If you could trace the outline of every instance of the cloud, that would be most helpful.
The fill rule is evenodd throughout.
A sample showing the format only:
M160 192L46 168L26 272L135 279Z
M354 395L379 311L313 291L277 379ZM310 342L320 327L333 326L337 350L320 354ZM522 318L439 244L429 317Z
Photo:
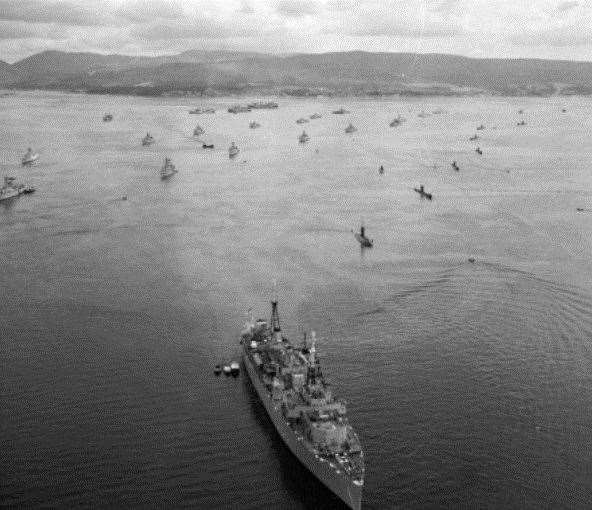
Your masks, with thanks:
M566 0L558 4L557 9L558 12L563 12L571 10L579 6L579 2L574 0Z
M69 30L64 26L53 24L33 24L21 22L16 22L0 20L0 40L19 39L25 39L32 38L53 40L62 39L69 35Z
M280 0L277 5L276 10L280 15L291 17L300 17L313 15L317 13L318 11L317 5L313 2L309 0Z
M154 41L188 39L223 39L233 37L242 37L255 35L260 32L255 28L250 29L245 27L235 27L207 19L203 18L194 20L190 23L155 23L137 26L131 31L131 35L145 41Z
M127 2L114 10L113 15L133 23L144 23L155 19L178 20L182 19L185 15L183 7L175 1L149 0L135 0Z
M68 1L19 0L0 0L0 20L15 21L21 21L33 23L53 23L78 26L89 26L100 25L104 20L104 9L101 9L98 3L95 7L85 6L80 3L75 3Z
M373 21L370 26L358 26L352 29L349 33L356 36L371 36L378 37L382 36L395 37L428 38L453 37L462 33L461 27L451 24L428 22L415 26L399 22L398 20L386 19Z
M530 30L521 34L514 34L510 39L511 43L522 46L559 47L557 48L570 47L575 47L592 45L592 32L588 30L590 19L581 25L573 26L563 25L537 30Z
M253 14L255 11L251 4L247 1L245 0L241 0L241 7L236 11L243 14Z

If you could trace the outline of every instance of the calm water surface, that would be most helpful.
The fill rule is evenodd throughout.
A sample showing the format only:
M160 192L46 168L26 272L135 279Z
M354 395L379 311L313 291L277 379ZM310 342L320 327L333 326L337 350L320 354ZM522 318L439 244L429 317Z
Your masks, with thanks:
M0 99L0 174L12 174L38 187L35 194L0 204L0 314L1 406L0 505L20 507L235 508L338 509L341 505L285 450L246 379L215 378L212 366L238 357L237 336L249 308L267 318L273 281L277 279L283 328L295 340L310 328L318 331L324 373L349 405L349 415L364 444L367 466L364 508L592 508L592 166L592 102L588 99L434 99L421 101L281 100L279 110L232 115L224 111L233 100L215 99L216 115L187 115L192 101L19 92ZM351 234L363 220L376 247L362 252ZM304 126L312 141L299 146L296 119L317 111L324 116ZM25 170L17 165L28 145L41 153L39 165ZM180 172L164 183L158 174L164 156L172 157ZM206 151L189 135L199 121L216 150ZM432 202L423 201L410 189L421 182L436 196ZM480 123L481 157L468 140ZM226 150L232 140L242 148L238 159L229 161ZM139 145L147 130L157 139L151 148ZM387 125L399 112L408 119L398 128ZM350 120L359 130L351 136L342 132ZM445 112L421 118L416 114L438 108ZM343 104L351 115L329 114ZM107 110L115 116L110 124L100 120ZM453 159L461 166L458 174L449 167ZM251 119L261 123L260 129L248 129Z

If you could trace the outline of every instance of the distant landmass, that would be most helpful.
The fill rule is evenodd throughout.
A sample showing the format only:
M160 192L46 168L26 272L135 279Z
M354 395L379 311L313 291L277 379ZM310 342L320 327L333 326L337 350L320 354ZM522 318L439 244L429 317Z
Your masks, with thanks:
M143 57L45 51L11 64L0 61L0 88L48 89L103 93L151 95L217 95L240 94L333 95L464 95L487 94L519 96L592 95L592 63L534 59L479 59L443 54L373 53L360 51L307 54L277 55L249 52L211 51L193 50L170 56Z

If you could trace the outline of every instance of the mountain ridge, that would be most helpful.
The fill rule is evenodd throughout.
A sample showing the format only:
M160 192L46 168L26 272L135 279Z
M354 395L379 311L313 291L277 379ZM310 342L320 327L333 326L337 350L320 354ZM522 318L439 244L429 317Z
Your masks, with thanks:
M194 49L173 55L141 56L48 50L30 56L11 64L0 61L0 87L32 88L86 91L90 92L141 93L159 94L184 92L206 94L268 91L300 95L331 94L385 95L394 94L439 94L450 95L483 93L503 95L517 95L592 94L592 62L517 58L476 58L439 53L401 53L357 51L276 55L261 52L213 51Z

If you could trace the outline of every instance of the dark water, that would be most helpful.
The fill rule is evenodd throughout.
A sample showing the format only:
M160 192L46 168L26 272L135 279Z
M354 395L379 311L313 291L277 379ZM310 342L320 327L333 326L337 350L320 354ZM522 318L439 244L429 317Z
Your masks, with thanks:
M283 328L294 339L310 328L318 332L324 372L342 397L365 448L367 467L364 508L592 508L592 282L591 103L588 99L544 100L450 99L432 103L344 101L353 114L347 118L327 114L342 104L328 101L282 101L280 110L240 115L189 116L187 101L29 93L0 99L0 169L35 184L38 193L0 204L0 312L1 406L0 505L24 507L217 508L341 508L338 501L314 481L282 445L245 378L215 378L213 365L238 357L237 335L249 307L266 317L273 279L278 281ZM376 246L362 253L350 232L363 220ZM295 139L302 129L294 120L317 111L325 116L305 126L312 142L302 148ZM197 121L217 149L206 153L188 136ZM29 144L41 153L39 165L20 170L16 163ZM167 183L157 175L165 154L172 157L180 171ZM409 189L421 182L436 195L433 202L422 201ZM481 157L467 140L482 121ZM148 129L158 140L154 147L142 148L138 143ZM225 152L232 139L243 149L235 162ZM409 118L400 128L387 128L397 112ZM418 119L417 113L439 107L447 113ZM516 128L517 109L524 107L527 126ZM360 131L349 137L342 133L350 118ZM115 114L112 124L100 121L106 110ZM258 130L247 129L250 119L263 124ZM459 174L448 168L452 159L459 161Z

